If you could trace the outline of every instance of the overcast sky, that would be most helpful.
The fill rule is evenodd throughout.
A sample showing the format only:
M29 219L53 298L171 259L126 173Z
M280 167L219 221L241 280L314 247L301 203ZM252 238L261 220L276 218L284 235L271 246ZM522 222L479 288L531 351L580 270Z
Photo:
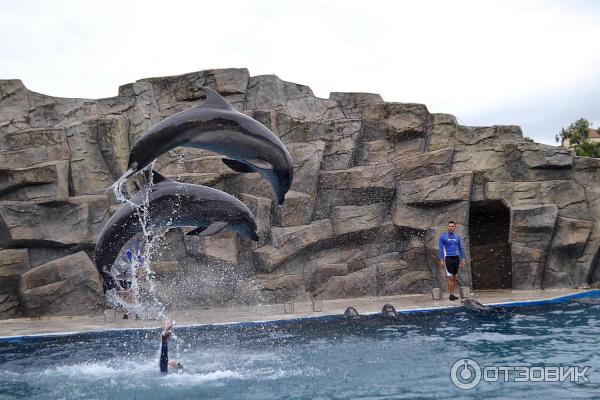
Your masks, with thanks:
M147 77L172 75L212 68L247 67L251 75L276 74L282 79L310 86L318 97L328 97L331 91L380 93L386 101L425 103L430 111L455 114L464 125L516 124L522 126L525 134L542 143L554 144L554 136L560 128L580 117L588 118L597 127L600 123L600 2L584 1L322 1L176 1L20 1L0 0L0 78L20 78L30 90L56 96L94 98L115 96L119 85Z

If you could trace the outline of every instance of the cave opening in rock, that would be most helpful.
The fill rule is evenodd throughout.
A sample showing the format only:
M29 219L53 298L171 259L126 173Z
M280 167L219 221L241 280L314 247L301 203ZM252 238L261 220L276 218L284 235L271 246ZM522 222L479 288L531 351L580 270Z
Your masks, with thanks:
M473 289L510 289L512 285L512 273L511 250L508 242L510 223L510 210L500 201L484 201L482 202L472 202L470 206L469 225L469 231L471 262Z

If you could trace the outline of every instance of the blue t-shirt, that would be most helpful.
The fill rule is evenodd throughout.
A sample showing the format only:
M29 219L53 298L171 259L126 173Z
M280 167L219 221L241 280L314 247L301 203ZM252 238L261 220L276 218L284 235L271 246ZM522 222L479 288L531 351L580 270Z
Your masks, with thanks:
M439 259L442 260L447 256L455 256L460 255L460 259L464 261L464 254L462 245L461 240L459 236L453 233L445 232L440 236L439 241Z

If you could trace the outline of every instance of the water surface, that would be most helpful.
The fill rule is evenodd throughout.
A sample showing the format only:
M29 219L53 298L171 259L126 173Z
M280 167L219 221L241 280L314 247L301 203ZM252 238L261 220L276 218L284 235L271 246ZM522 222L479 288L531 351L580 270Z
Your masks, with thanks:
M186 366L183 373L163 376L158 372L159 331L126 331L82 334L60 337L0 339L0 399L164 399L314 399L467 398L542 398L546 399L589 398L600 396L600 306L566 303L509 309L505 312L488 316L474 315L461 309L402 315L396 321L373 317L355 321L333 318L275 323L201 327L176 329L177 337L171 344L171 358L181 361ZM466 391L455 388L450 379L450 369L455 360L469 357L482 365L590 365L589 383L481 383L474 389Z

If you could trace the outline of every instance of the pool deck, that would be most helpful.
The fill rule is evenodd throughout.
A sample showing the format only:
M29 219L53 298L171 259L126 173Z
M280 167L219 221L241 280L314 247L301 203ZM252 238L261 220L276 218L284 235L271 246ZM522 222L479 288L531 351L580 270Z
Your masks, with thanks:
M312 311L312 303L294 303L294 313L285 313L284 304L277 304L230 308L208 308L168 312L168 316L176 321L177 326L192 326L212 324L271 321L339 315L349 306L355 307L361 314L371 314L380 312L384 303L390 303L400 312L406 312L448 308L461 306L460 300L450 301L446 296L441 300L432 300L431 294L372 297L329 300L323 300L320 313ZM122 314L118 313L115 322L105 322L103 313L92 315L60 317L24 318L0 320L0 338L41 335L62 335L83 332L132 329L151 329L158 328L162 322L154 320L121 319ZM550 289L525 291L501 290L477 291L468 296L484 304L494 304L545 301L556 298L585 292L590 289Z

